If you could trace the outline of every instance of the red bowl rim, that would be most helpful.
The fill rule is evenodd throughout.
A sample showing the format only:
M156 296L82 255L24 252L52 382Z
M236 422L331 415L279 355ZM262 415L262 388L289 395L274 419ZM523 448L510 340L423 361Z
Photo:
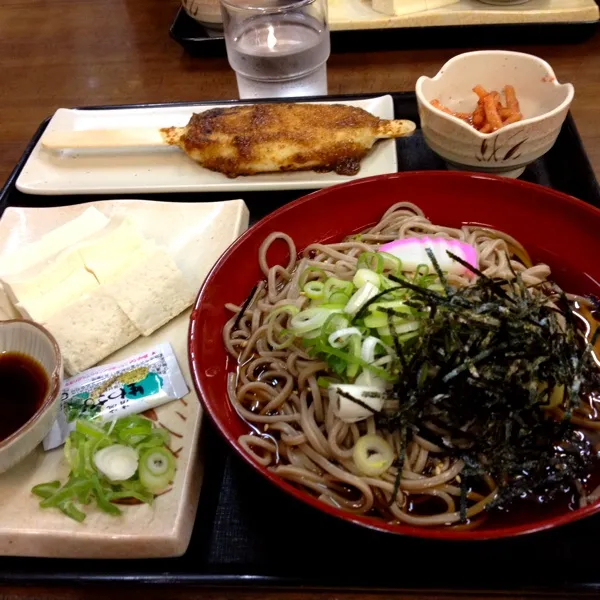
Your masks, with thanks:
M336 518L363 527L385 533L419 538L452 541L466 540L477 541L502 539L539 532L574 522L600 512L600 500L591 505L540 520L530 525L525 524L489 529L458 530L447 528L431 528L389 523L375 517L366 517L347 512L320 501L314 496L287 482L256 462L232 440L225 426L205 401L203 378L194 350L192 341L200 332L196 315L214 273L222 268L234 251L244 243L258 225L264 226L281 215L301 205L313 202L315 198L327 195L331 186L291 201L262 218L239 237L221 256L212 268L201 286L191 314L188 336L188 356L194 387L200 402L223 437L244 461L272 484L305 504ZM358 186L374 181L424 177L441 179L456 180L483 179L511 187L543 191L546 195L570 204L576 209L600 217L600 209L567 194L536 184L483 173L443 171L412 171L374 176L334 186L335 188Z

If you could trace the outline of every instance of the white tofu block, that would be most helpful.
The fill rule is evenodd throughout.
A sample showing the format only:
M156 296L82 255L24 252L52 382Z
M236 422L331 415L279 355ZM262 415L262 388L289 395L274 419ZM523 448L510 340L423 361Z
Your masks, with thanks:
M111 221L110 227L102 231L102 235L96 237L79 246L79 251L86 268L103 284L116 274L127 267L136 256L152 243L147 240L129 218L124 219Z
M127 267L104 285L106 292L113 297L143 335L147 336L168 322L192 304L195 298L194 292L173 260L165 250L156 246L152 253L139 256L135 262L129 263Z
M137 338L141 334L112 297L99 287L94 291L76 300L42 323L55 337L60 347L67 373L72 376L94 365Z
M40 322L44 322L86 294L96 291L101 287L95 277L80 266L79 270L74 271L65 279L42 295L32 296L26 296L17 303L16 307L24 318Z
M23 300L44 296L54 289L63 285L64 282L78 272L85 272L85 267L82 259L77 251L67 250L58 255L55 259L48 263L41 263L27 270L14 274L1 276L0 280L9 299L15 305Z
M0 262L0 274L9 275L28 270L35 265L47 261L70 246L77 244L86 238L95 234L108 225L109 219L94 207L90 207L77 217L61 226L52 230L36 241L16 249L4 256Z
M19 313L14 306L8 297L1 283L0 284L0 320L6 320L15 319L20 317Z
M457 3L461 0L372 0L372 6L375 11L392 16L398 16L431 10L433 10L448 5Z

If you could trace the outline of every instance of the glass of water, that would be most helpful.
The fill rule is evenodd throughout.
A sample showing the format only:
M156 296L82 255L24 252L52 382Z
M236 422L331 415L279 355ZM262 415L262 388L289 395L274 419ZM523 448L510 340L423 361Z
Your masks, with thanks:
M326 62L330 53L330 39L327 20L327 0L221 0L225 37L229 62L236 73L240 98L281 97L327 95L327 77Z

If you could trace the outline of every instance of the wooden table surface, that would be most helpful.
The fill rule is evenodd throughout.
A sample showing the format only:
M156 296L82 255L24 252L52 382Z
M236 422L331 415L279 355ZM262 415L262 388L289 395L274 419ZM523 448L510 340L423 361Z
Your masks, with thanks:
M201 59L189 57L167 34L178 6L178 0L1 0L0 9L0 180L5 180L40 122L60 107L88 105L229 99L238 97L235 78L225 58ZM330 94L412 90L420 74L434 75L445 61L462 50L449 48L430 50L346 53L331 56L328 67ZM572 82L576 89L573 113L596 172L600 175L600 34L583 44L565 46L555 45L515 48L535 53L553 64L559 80Z
M237 97L235 78L225 58L193 59L168 37L168 29L178 7L178 0L1 0L0 8L0 180L5 180L41 121L60 107L87 105L228 99ZM413 90L418 75L433 75L445 61L463 49L448 49L348 53L331 56L328 68L330 94ZM538 54L552 64L560 80L573 82L577 91L572 110L596 174L600 177L600 35L592 39L582 44L565 46L555 45L514 48ZM104 597L106 592L78 589L41 589L29 588L0 590L2 599L22 597L67 599ZM214 591L201 595L210 598L226 597L250 600L261 597L303 600L310 598L366 598L366 594L344 594L303 592L266 594L241 590L228 592ZM184 593L157 589L151 592L119 591L112 589L111 596L154 598L180 598ZM491 597L487 594L450 595L433 592L421 598ZM368 595L371 599L415 597L409 593ZM190 590L186 597L200 596L198 591Z

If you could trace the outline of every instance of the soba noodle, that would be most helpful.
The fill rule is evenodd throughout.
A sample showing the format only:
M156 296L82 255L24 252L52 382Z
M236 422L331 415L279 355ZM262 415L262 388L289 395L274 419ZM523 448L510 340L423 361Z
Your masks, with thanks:
M517 271L526 285L534 286L548 279L550 268L544 264L532 265L525 249L513 238L501 232L469 226L458 229L432 224L417 206L403 202L393 205L374 226L339 243L327 244L315 243L303 249L299 257L293 240L286 233L274 232L265 239L260 249L258 260L265 279L257 288L247 309L240 316L241 306L226 305L233 315L224 329L223 336L228 352L237 361L237 371L228 376L228 395L238 413L253 429L239 438L240 445L259 463L267 467L280 477L309 491L324 502L357 514L377 516L413 525L457 524L461 519L458 503L461 494L460 475L464 465L461 460L448 456L441 447L418 435L412 437L407 447L398 492L393 499L397 470L393 465L380 477L367 477L358 470L352 459L353 448L359 438L366 433L380 435L398 453L402 446L399 433L378 429L374 416L356 424L343 422L336 415L327 393L317 382L319 376L328 374L328 364L312 358L300 343L279 349L276 340L289 315L267 321L267 317L278 307L292 304L302 310L308 300L301 292L301 276L307 267L316 267L342 280L352 280L357 268L358 255L366 251L375 251L383 243L403 238L427 235L457 239L474 245L478 251L480 269L486 276L512 279ZM486 475L482 488L468 492L467 516L475 526L485 515L485 507L496 498L497 485ZM290 259L286 265L268 265L268 249L275 243L288 245ZM466 287L471 281L465 276L448 275L449 284ZM414 510L424 503L428 506L426 511Z

